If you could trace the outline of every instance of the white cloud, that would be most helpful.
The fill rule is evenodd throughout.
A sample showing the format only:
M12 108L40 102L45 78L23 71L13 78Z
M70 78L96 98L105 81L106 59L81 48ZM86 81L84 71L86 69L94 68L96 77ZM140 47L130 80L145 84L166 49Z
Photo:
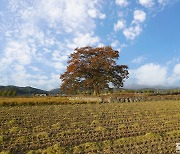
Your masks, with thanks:
M134 13L134 22L144 22L146 19L146 13L144 11L140 10L135 10Z
M180 61L180 57L176 56L178 57L175 57L168 61L166 64L167 65L175 64L179 62Z
M62 62L67 61L68 57L68 55L58 51L59 50L54 50L56 51L53 51L52 55L52 59L55 61L61 61Z
M124 37L125 35L126 39L134 40L139 34L140 36L140 34L142 30L140 26L138 25L136 25L136 26L128 28L125 28L123 31Z
M37 67L33 66L29 66L30 69L35 72L40 72L41 70Z
M116 0L115 2L118 6L125 7L129 5L129 2L126 0Z
M117 48L120 44L118 40L114 40L111 44L111 45L113 48Z
M138 84L143 85L154 86L159 85L163 85L167 83L167 68L159 65L158 64L148 63L150 64L146 64L136 69L131 71L131 75L130 73L131 78L134 78L134 81Z
M168 81L170 85L173 85L179 82L180 82L180 63L179 63L175 65L173 69L172 75L168 78Z
M81 0L60 0L62 1L56 0L45 0L47 1L41 0L38 6L39 14L40 18L42 18L46 21L47 21L50 27L55 27L60 29L64 28L66 32L79 31L83 32L82 31L86 32L93 29L96 26L93 20L93 18L99 18L104 19L105 15L101 13L100 12L98 6L99 2L95 1L90 1L92 2Z
M12 13L16 14L16 17L20 18L24 21L29 23L30 22L34 24L41 24L42 22L46 24L49 28L54 28L56 29L58 33L77 31L86 32L95 28L96 26L95 21L94 23L94 18L98 18L103 19L106 17L105 14L101 13L101 9L100 4L102 0L98 1L90 1L92 2L81 0L40 0L36 0L33 2L25 1L9 0L9 7Z
M68 47L73 50L78 47L92 46L96 45L100 43L100 39L99 37L94 35L94 33L85 33L87 34L78 33L74 39L73 38L72 42L67 42L67 47Z
M113 40L112 44L111 42L111 47L115 50L117 50L118 52L122 52L121 51L124 46L125 45L121 44L118 40Z
M143 6L149 8L153 6L154 4L154 0L139 0L139 3Z
M146 85L153 86L160 85L164 85L166 82L167 68L165 67L163 67L157 64L149 63L151 64L146 64L135 70L135 76L137 80L137 83L141 85Z
M96 10L88 10L88 15L92 18L96 18L97 17L97 13Z
M99 15L100 20L101 19L105 19L106 17L106 15L101 13Z
M55 86L53 85L58 85L56 87L60 85L61 84L61 80L59 80L59 76L60 78L59 74L52 73L50 76L50 81L47 88L49 89L47 90L50 90L54 88Z
M132 60L132 64L133 63L139 64L145 61L146 59L144 56L140 56Z
M59 79L59 73L52 73L49 75L46 73L42 71L39 71L39 68L35 67L31 67L31 69L35 69L35 74L33 74L29 73L26 67L18 64L13 66L13 69L11 69L9 75L8 75L10 80L7 82L6 83L7 86L9 83L9 81L13 82L14 85L23 86L31 86L44 89L45 88L46 90L50 90L54 88L59 86L61 81Z
M49 77L41 75L37 75L35 78L37 79L35 80L30 80L31 85L33 85L33 87L38 87L36 88L40 87L44 87L44 85L46 85L46 89L44 90L51 90L55 88L58 88L61 83L61 80L58 78L60 77L59 74L51 73ZM48 79L48 83L47 81Z
M101 13L96 9L92 9L88 10L88 15L92 18L97 18L97 17L101 19L105 19L106 17L106 15Z
M14 72L11 76L12 80L13 80L15 85L24 86L30 85L28 83L28 74L24 66L22 65L15 65L14 68Z
M114 25L114 31L118 31L123 29L125 26L125 21L123 20L117 20L119 21L115 24Z
M64 70L66 66L62 63L60 62L55 62L53 63L52 64L52 65L57 71L62 70Z
M7 59L11 62L14 61L16 61L21 64L26 65L30 63L31 61L31 49L26 42L25 42L9 41L6 47L5 52L6 52L5 57Z
M174 73L178 75L180 75L180 64L176 64L173 70Z
M138 36L139 36L142 30L141 26L141 22L142 24L146 19L146 13L144 11L140 10L135 10L134 13L134 18L131 24L131 27L127 28L125 28L123 29L123 33L127 40L128 39L133 40Z

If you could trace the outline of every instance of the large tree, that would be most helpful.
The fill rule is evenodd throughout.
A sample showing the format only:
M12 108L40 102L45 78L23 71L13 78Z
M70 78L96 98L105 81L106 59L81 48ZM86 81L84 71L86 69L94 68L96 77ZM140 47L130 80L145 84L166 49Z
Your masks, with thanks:
M114 50L109 46L105 46L107 47L102 47L94 48L90 47L76 48L74 53L71 54L69 58L68 65L65 73L60 76L60 78L62 81L61 90L66 93L72 93L76 91L90 90L94 92L94 94L99 94L99 93L102 89L109 88L110 85L114 87L119 88L123 86L124 79L128 79L128 66L124 65L117 65L116 62L119 56L119 52L115 50Z

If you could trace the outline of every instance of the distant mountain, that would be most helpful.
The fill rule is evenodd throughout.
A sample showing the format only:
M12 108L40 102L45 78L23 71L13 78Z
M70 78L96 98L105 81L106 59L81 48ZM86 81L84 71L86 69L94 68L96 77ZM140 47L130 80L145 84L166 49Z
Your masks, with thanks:
M49 91L48 90L48 94L52 94L55 95L60 93L60 88L55 88L57 89L53 89Z
M178 89L178 87L169 87L160 85L154 86L141 85L137 84L130 84L132 85L127 85L122 88L135 90L146 89L165 89L163 90L168 89Z
M46 94L48 94L48 91L43 90L31 87L21 87L13 86L9 85L11 86L0 86L0 91L6 91L4 90L9 91L16 91L17 93L17 95L22 95L37 94L43 94L41 93Z
M10 85L8 86L0 86L0 91L16 91L17 93L17 95L24 95L41 94L45 94L56 95L60 93L60 88L53 89L49 91L42 90L37 88L29 87L30 86L26 87L21 87ZM158 85L160 86L150 86L135 84L130 84L132 85L127 85L122 88L123 89L139 90L148 89L160 89L164 90L169 89L180 89L180 87L169 87Z

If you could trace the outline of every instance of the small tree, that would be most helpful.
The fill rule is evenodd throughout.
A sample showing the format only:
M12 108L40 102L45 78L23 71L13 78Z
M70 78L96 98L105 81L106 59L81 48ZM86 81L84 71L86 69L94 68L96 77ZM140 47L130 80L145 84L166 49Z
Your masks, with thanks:
M7 92L7 96L12 96L12 91L10 90L8 91Z
M61 90L65 92L66 93L71 93L78 90L81 91L88 90L93 91L95 95L100 93L101 89L109 88L110 84L115 87L119 88L123 86L124 79L128 79L128 66L124 65L117 65L115 60L117 60L119 56L119 55L118 51L114 50L111 47L107 46L106 47L102 47L94 48L90 47L76 48L74 53L71 54L68 63L67 69L65 73L60 76L60 78L62 81Z
M12 96L17 96L17 92L15 90L12 92Z
M2 94L2 96L6 97L8 92L5 90L4 90Z

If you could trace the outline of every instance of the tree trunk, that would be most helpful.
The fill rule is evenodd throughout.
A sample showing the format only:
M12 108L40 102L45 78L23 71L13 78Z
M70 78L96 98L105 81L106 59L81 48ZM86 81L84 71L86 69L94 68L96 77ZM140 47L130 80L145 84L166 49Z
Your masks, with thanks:
M95 95L95 96L99 94L98 87L95 83L94 85L94 90L93 95Z
M97 94L97 93L94 89L93 95L96 96Z

